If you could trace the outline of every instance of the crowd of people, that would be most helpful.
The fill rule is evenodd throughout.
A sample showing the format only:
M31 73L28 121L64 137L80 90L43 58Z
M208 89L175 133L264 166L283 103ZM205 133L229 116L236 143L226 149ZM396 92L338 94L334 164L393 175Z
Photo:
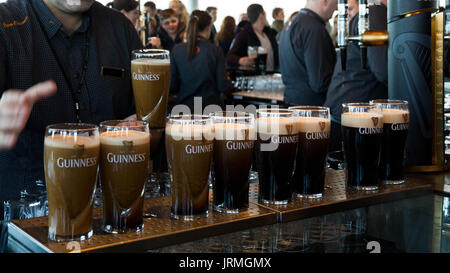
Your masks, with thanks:
M136 49L147 48L165 49L171 51L171 77L170 92L173 104L183 104L193 107L194 97L202 97L204 107L208 104L221 104L223 97L230 89L230 82L226 72L227 68L252 65L256 61L248 56L248 47L262 47L267 54L267 71L281 72L285 87L285 105L325 105L330 107L334 129L339 125L340 103L383 98L387 96L386 47L368 48L368 68L362 69L358 45L349 45L346 71L342 71L336 51L334 33L328 23L337 8L337 0L307 0L305 6L285 20L284 10L278 7L272 11L273 24L269 25L264 7L253 3L236 19L231 16L225 17L217 31L214 26L219 10L215 7L193 11L190 15L181 0L170 0L166 9L158 9L153 2L144 3L145 10L150 18L149 40L144 43L138 33L141 27L138 3L134 0L115 0L106 7L93 0L74 1L70 0L10 0L0 6L0 72L0 201L17 196L20 191L43 177L43 135L47 124L80 122L97 124L105 120L127 119L135 113L130 74L131 52ZM378 30L386 29L386 0L382 0L382 4L371 7L370 29ZM350 25L351 34L358 30L357 0L349 0L349 7L353 16ZM332 139L339 145L339 131L331 131L336 134Z

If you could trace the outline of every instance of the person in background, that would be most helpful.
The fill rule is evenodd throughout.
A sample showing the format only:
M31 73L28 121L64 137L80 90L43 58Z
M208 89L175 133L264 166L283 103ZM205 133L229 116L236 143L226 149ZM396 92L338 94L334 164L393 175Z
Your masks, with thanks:
M113 3L113 8L119 11L127 17L132 23L137 29L138 25L139 15L138 6L138 2L134 0L114 0Z
M230 16L226 16L228 17L225 17L222 23L220 30L217 35L216 38L217 44L222 48L224 55L225 56L226 56L230 48L232 42L234 38L234 34L236 27L236 23L234 18Z
M274 20L271 27L278 33L280 33L282 30L284 26L284 22L285 18L284 11L282 8L275 8L272 13L272 16Z
M388 95L387 54L387 45L367 47L367 67L363 70L359 45L355 43L350 43L347 49L346 71L342 71L341 60L339 55L335 66L333 75L328 90L326 100L324 105L330 108L331 118L331 133L333 137L330 140L330 151L342 150L342 146L341 142L342 138L340 128L340 120L343 103L356 102L366 102L376 99L386 99ZM369 6L369 30L387 30L387 0L381 0L382 4ZM351 20L349 29L350 35L358 35L358 25L359 19L356 12Z
M176 44L183 42L184 32L180 28L179 20L174 10L170 9L165 10L161 11L160 16L161 22L161 26L159 27L157 35L159 36L160 42L160 47L167 50L171 51ZM154 46L158 47L158 43L154 41Z
M227 56L227 63L231 66L250 66L254 64L254 60L248 57L248 46L259 47L263 47L267 52L267 71L275 71L278 65L278 44L274 32L268 25L265 12L262 6L258 4L252 4L247 8L247 13L250 24L245 26L235 39Z
M290 22L298 15L299 11L294 11L296 12L293 12L290 16L288 20L288 24Z
M323 105L336 61L336 54L334 45L330 36L326 28L326 23L332 16L337 7L337 0L307 0L305 8L301 9L298 14L283 30L281 34L279 51L280 59L280 69L285 86L285 104L290 105Z
M160 23L156 6L155 2L149 1L145 3L144 6L145 11L149 13L150 17L156 22L156 27L159 27Z
M175 97L175 104L180 104L187 105L194 114L194 97L201 97L203 108L210 104L221 105L221 94L227 91L229 84L227 80L225 66L225 60L221 49L209 41L212 25L212 18L206 11L195 10L191 15L188 26L187 33L187 43L178 44L174 48L171 54L171 78L170 91L171 97Z
M0 17L5 24L0 28L0 202L0 220L3 216L3 201L17 198L22 190L32 191L36 180L45 181L43 157L45 127L52 124L81 122L95 124L108 120L129 119L135 112L130 70L131 60L131 51L142 48L139 37L130 21L120 13L93 0L80 0L76 6L71 0L45 0L41 1L11 0L0 4ZM102 71L102 67L109 67L109 71ZM16 25L12 22L23 22Z
M249 20L248 22L248 17L246 13L242 13L239 17L239 22L235 30L234 38L235 37L237 37L238 33L243 30L246 25L250 25Z
M179 28L180 32L185 32L189 18L189 14L184 4L179 0L173 0L169 2L169 8L175 11L175 13L179 20Z
M212 24L213 24L211 33L210 40L212 43L215 43L216 41L215 37L216 39L217 32L216 28L214 24L216 22L217 18L217 8L215 7L207 7L206 12L211 16L212 20Z
M359 1L357 0L348 0L348 10L349 20L351 20L357 13L358 15L359 9Z

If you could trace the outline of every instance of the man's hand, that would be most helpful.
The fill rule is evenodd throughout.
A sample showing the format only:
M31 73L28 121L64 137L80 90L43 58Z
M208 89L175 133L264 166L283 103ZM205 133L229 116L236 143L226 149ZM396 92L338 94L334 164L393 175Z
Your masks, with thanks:
M135 114L133 115L132 115L128 117L125 119L123 120L126 121L137 121L137 115Z
M12 149L16 144L19 135L24 128L26 124L34 104L40 100L55 94L57 89L56 84L52 81L47 81L47 82L36 84L24 92L19 90L8 90L4 92L0 100L0 150L5 150Z
M242 66L251 66L255 63L254 59L247 57L243 57L239 59L239 64Z

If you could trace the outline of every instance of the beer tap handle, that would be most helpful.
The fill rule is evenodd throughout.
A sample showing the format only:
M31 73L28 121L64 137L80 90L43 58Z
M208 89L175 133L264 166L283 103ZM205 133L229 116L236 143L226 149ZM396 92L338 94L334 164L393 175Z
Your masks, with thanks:
M359 36L363 36L365 32L369 30L369 14L368 1L366 0L359 0L359 9L358 34ZM358 43L358 44L360 48L361 60L362 69L365 70L367 69L367 47L361 42Z
M342 72L346 70L347 54L347 47L348 25L348 1L346 0L339 0L338 3L338 19L337 26L338 30L337 39L337 45L339 48L341 59Z

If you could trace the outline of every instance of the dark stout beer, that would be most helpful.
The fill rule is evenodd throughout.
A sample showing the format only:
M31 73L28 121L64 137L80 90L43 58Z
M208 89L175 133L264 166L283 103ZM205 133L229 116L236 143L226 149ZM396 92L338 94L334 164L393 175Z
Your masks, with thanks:
M256 144L257 156L256 160L259 179L259 184L260 198L263 202L271 204L286 204L291 200L292 194L292 187L294 170L299 138L297 122L292 118L281 117L277 118L265 117L258 117L257 122L257 140Z
M294 177L294 192L298 194L301 197L312 197L316 198L321 197L324 190L326 162L331 124L329 118L309 117L299 117L299 146L297 154L296 169Z
M136 107L137 119L148 122L150 128L164 128L166 120L167 112L168 92L170 81L170 60L163 59L165 60L143 58L132 60L131 64L131 68L133 91Z
M381 153L380 173L380 177L385 183L400 184L404 182L404 154L409 125L409 112L404 110L387 109L383 109L383 121L384 125L382 146Z
M126 131L109 131L101 133L100 137L101 143L101 181L103 196L103 228L106 232L113 233L122 233L128 230L137 231L143 229L143 215L144 187L148 173L148 165L150 149L150 137L148 132L144 132L130 130Z
M44 165L48 198L49 239L59 241L89 238L92 234L92 226L93 196L97 180L98 166L100 147L98 136L94 137L51 135L45 137L44 144Z
M383 134L383 125L382 116L378 113L364 112L366 113L343 113L341 119L345 156L348 172L348 186L352 188L367 190L377 190L379 182L379 169L381 145Z
M208 213L209 197L208 181L213 154L214 144L214 134L212 124L208 127L200 125L178 124L167 124L166 131L166 147L168 167L171 180L172 216L176 219L193 220L195 215Z
M239 211L248 207L249 199L249 174L252 162L254 146L254 135L255 131L254 126L242 124L232 124L220 123L215 125L214 156L214 176L214 204L215 210L222 212L238 213Z

